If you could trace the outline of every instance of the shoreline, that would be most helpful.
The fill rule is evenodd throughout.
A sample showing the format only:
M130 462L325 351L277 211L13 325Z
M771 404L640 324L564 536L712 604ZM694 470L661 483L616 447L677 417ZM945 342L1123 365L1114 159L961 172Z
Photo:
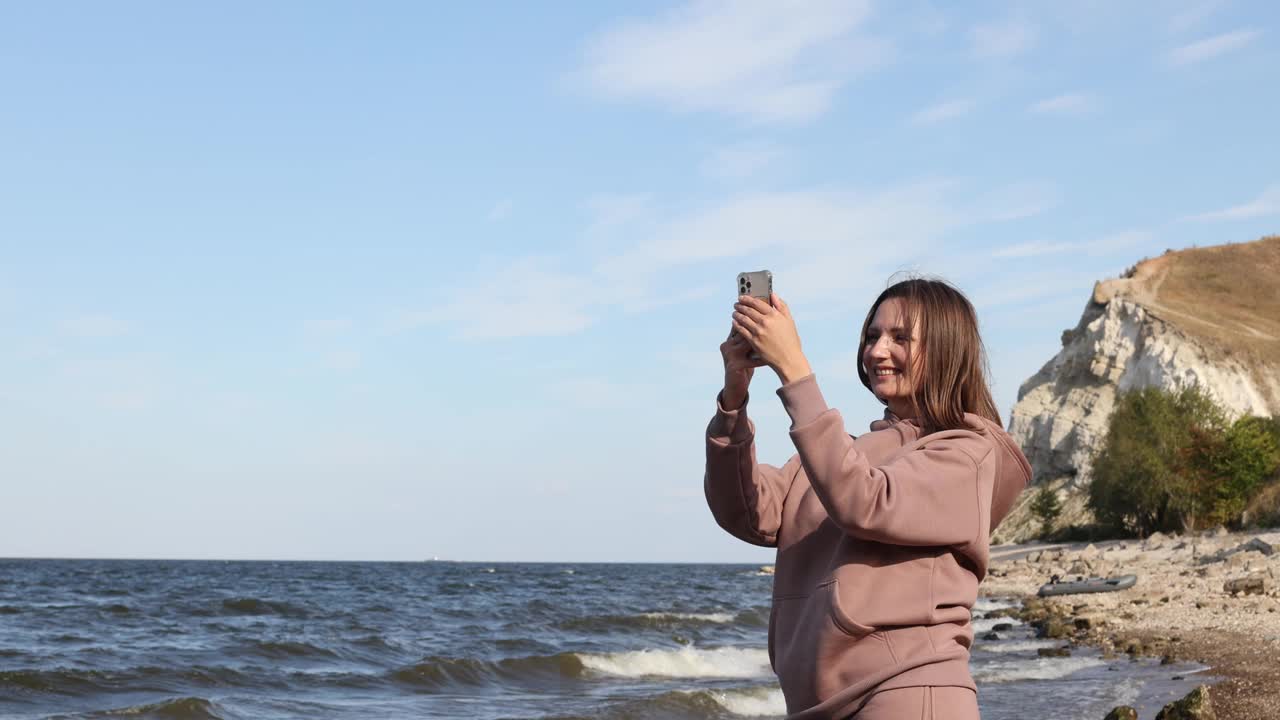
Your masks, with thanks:
M1209 667L1211 699L1219 720L1273 720L1280 717L1280 628L1280 532L1276 530L1230 533L1221 530L1184 536L1156 534L1144 540L996 547L987 578L981 584L980 596L1020 598L1023 608L1010 614L1038 627L1041 635L1099 649L1109 658L1121 655L1159 657L1165 662L1194 661ZM1139 580L1132 588L1112 592L1038 597L1035 592L1055 574L1065 578L1135 574ZM1248 585L1249 593L1227 591L1229 587Z

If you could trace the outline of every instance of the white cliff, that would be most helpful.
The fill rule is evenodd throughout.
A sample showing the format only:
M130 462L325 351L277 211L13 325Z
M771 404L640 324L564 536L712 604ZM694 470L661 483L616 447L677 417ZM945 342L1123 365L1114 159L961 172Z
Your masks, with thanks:
M1098 283L1077 327L1062 333L1062 350L1021 386L1008 428L1031 462L1034 472L1033 487L1045 484L1058 493L1064 509L1059 525L1088 521L1084 500L1091 480L1091 461L1104 439L1118 392L1154 386L1174 391L1196 385L1234 414L1280 415L1280 312L1273 312L1280 303L1280 236L1250 243L1174 252L1138 264L1121 278ZM1022 541L1034 535L1039 525L1027 507L1035 489L1025 492L995 537L995 542ZM1245 268L1248 292L1234 292L1233 286L1218 281Z

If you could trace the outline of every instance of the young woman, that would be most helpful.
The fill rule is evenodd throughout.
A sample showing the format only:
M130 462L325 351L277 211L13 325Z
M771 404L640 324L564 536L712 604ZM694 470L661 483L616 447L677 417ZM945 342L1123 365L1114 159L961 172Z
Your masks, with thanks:
M970 611L988 564L988 537L1030 479L1030 465L1003 428L985 380L985 358L973 307L959 291L942 281L914 279L892 285L875 300L864 322L859 342L859 378L888 409L865 435L850 437L839 412L828 408L804 354L789 307L775 294L771 304L743 295L734 306L732 334L721 347L726 380L707 434L706 498L719 525L747 543L777 548L768 653L785 695L789 720L820 718L977 720L976 687L967 666L973 638ZM790 434L797 452L780 468L756 462L753 425L747 418L748 387L755 368L768 365L783 382L778 394L792 421Z

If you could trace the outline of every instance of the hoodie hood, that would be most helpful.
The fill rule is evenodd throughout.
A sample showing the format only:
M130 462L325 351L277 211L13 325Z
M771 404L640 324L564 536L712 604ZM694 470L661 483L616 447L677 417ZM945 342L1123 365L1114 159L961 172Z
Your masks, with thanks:
M999 425L978 415L966 413L965 419L976 431L991 438L998 454L998 462L992 499L990 523L990 529L993 533L1001 521L1006 517L1020 493L1025 489L1032 477L1032 469L1024 454L1010 435Z
M1001 521L1007 516L1017 498L1030 482L1032 475L1032 469L1024 454L1013 439L1000 425L974 413L965 413L965 420L970 429L991 439L998 454L998 462L991 506L990 529L993 533ZM912 419L903 420L886 408L883 419L871 422L871 430L875 431L897 426L908 425L918 434L918 424Z

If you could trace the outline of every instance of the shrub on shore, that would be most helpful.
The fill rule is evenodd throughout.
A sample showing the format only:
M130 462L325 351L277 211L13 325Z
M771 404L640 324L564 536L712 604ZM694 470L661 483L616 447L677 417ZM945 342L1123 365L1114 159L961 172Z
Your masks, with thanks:
M1040 519L1041 523L1040 536L1044 538L1050 535L1055 521L1061 513L1061 505L1056 494L1046 485L1042 485L1035 495L1031 505L1032 513Z
M1277 468L1280 464L1280 419L1245 416L1230 422L1225 410L1199 389L1191 388L1174 393L1153 387L1121 393L1109 424L1107 436L1096 457L1088 504L1102 524L1143 536L1158 531L1188 531L1216 525L1242 526L1246 519L1257 522L1269 513L1267 507L1248 512L1257 498L1275 493Z

